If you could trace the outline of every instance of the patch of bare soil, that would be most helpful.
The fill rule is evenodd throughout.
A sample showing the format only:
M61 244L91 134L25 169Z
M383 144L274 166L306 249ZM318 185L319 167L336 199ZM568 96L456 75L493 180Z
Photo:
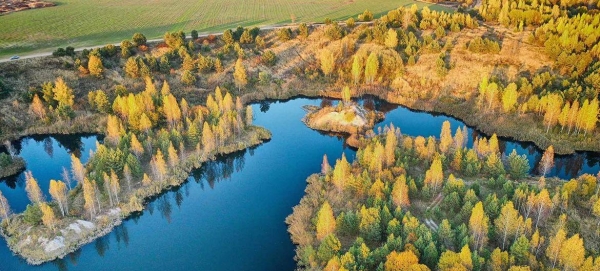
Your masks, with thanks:
M50 2L41 1L33 0L0 0L0 15L4 15L9 13L14 12L22 11L32 9L42 8L55 6L57 4Z

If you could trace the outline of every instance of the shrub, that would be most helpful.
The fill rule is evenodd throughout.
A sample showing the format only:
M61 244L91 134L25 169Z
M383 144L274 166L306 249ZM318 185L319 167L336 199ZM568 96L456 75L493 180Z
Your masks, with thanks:
M71 56L75 56L75 51L74 47L70 46L69 46L67 47L66 47L65 51L66 55Z
M277 35L280 41L284 42L290 40L292 35L292 33L290 29L288 28L282 28L278 30Z
M362 13L364 14L359 15L358 19L361 21L366 22L372 21L374 17L372 12L368 11L370 10L366 10Z
M2 98L9 94L9 88L3 83L1 79L0 80L0 98Z
M263 85L268 85L271 81L271 75L269 73L265 72L260 72L259 75L259 83Z
M309 33L309 31L308 26L304 23L303 23L299 25L298 30L298 36L301 37L305 38L308 37Z
M277 58L277 57L273 51L269 50L268 49L261 57L261 61L264 65L269 66L273 66L276 64Z
M351 17L352 18L347 19L346 22L346 26L350 28L353 28L355 25L355 19Z
M51 54L55 57L65 56L66 54L66 50L63 48L58 48Z
M467 45L467 49L472 52L477 53L488 53L493 54L498 53L500 52L500 48L499 43L495 41L490 39L478 37L470 41Z
M193 73L188 70L187 70L182 73L181 82L189 86L194 84L196 81L196 77Z
M135 33L132 38L133 43L137 46L146 45L147 40L145 36L143 34L139 33Z
M344 35L345 34L342 28L337 24L332 24L327 26L325 32L325 36L329 39L333 41L333 40L337 40L341 39Z
M26 223L31 225L34 226L39 225L42 219L42 212L38 204L29 204L26 209L23 213L23 218Z

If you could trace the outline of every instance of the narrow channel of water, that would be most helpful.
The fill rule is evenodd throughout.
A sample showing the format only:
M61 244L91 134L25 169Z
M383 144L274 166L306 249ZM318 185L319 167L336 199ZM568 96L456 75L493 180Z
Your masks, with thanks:
M322 100L301 98L283 102L264 102L253 105L255 124L265 127L274 134L271 141L253 149L222 157L193 172L183 187L165 193L154 199L143 213L126 221L108 235L95 241L63 259L39 266L29 266L9 251L4 240L0 239L0 270L170 270L175 267L181 270L291 270L295 269L294 247L290 240L284 220L303 195L307 176L319 171L323 154L327 154L331 164L344 152L351 161L356 151L344 147L342 138L328 136L309 129L300 121L304 114L303 105L320 105ZM28 163L28 168L40 182L41 188L46 191L50 178L60 178L62 165L70 169L69 153L81 153L82 160L86 161L91 148L95 147L96 137L83 137L77 145L51 139L49 144L26 138L21 145L20 154ZM448 117L413 111L367 98L363 102L388 112L386 119L374 129L392 123L406 135L439 136L442 121L450 120L453 131L463 122ZM598 156L578 155L559 158L565 160L561 170L555 170L551 174L561 176L577 169L577 173L598 173ZM28 203L21 178L0 182L0 188L16 211ZM508 154L515 147L519 153L528 154L532 164L540 152L531 145L506 142L503 147ZM68 146L82 146L80 150Z

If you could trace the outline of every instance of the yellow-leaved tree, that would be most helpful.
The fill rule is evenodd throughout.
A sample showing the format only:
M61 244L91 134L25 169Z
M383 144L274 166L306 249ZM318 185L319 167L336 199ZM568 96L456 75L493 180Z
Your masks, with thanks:
M502 94L502 103L503 111L508 113L513 111L517 102L518 96L517 89L517 85L513 82L508 85L504 90Z
M104 68L102 61L100 57L94 54L90 54L88 64L88 69L90 73L90 75L101 78L103 76Z
M393 125L387 130L386 135L384 153L385 167L389 167L394 165L396 160L395 152L397 147L398 142L398 138L396 134L396 130Z
M514 207L513 201L509 201L504 204L497 219L495 221L495 227L499 240L502 245L502 249L504 250L509 240L514 237L517 232L519 227L523 222L523 217L520 216L518 211Z
M362 61L363 61L361 57L357 55L354 55L353 60L352 69L351 71L354 84L357 85L360 83L362 74L363 74L363 66Z
M322 240L326 236L334 232L336 228L336 223L333 211L329 203L326 200L322 205L317 214L316 231L316 236L318 240Z
M552 145L547 148L542 157L539 164L539 173L543 176L550 172L550 171L554 165L554 149Z
M445 154L449 151L450 147L453 143L454 142L451 131L451 127L450 122L446 120L446 121L443 122L441 131L440 138L439 148L441 152Z
M396 207L406 208L406 207L410 206L409 189L408 185L406 183L406 177L403 173L402 175L398 177L394 183L391 195L392 196L392 200L394 203Z
M238 88L238 92L239 91L247 85L248 81L246 70L243 64L243 60L239 57L235 65L234 74L234 78L235 84Z
M372 51L367 59L367 62L365 68L365 83L369 84L373 84L378 73L379 67L379 59L377 53L373 52Z
M576 234L564 241L560 250L559 257L559 262L562 267L562 270L571 271L580 270L580 268L583 264L585 260L585 253L584 242L582 238L580 238L579 234Z
M32 103L30 106L30 110L40 119L43 119L46 115L46 110L44 105L41 100L36 93L33 98Z
M72 174L75 179L78 183L83 183L85 176L85 168L78 157L77 157L73 154L71 154L71 160Z
M487 216L484 211L482 202L480 201L473 207L471 215L469 221L469 230L471 235L472 243L474 250L478 250L485 246L487 242L488 228L488 222L489 220Z
M434 192L435 192L440 188L441 188L443 181L443 172L441 160L439 156L437 156L433 161L431 165L429 170L426 171L424 183L425 183L425 186L432 190Z
M411 250L407 250L400 253L393 251L386 257L385 266L385 271L397 271L412 270L416 270L425 271L430 269L423 264L419 264L419 258Z
M56 220L54 212L50 206L49 206L45 203L41 203L39 206L42 213L42 223L47 227L53 230L56 223Z
M96 207L94 202L95 196L95 187L94 185L89 179L85 178L82 184L83 188L84 202L84 208L88 213L90 215L90 219L94 217L96 213Z
M42 202L44 201L44 197L36 179L35 179L30 171L26 172L25 173L26 181L26 185L25 189L27 193L28 197L33 204L37 204Z
M61 181L52 180L51 179L50 184L49 192L53 199L58 203L59 207L60 210L63 217L68 213L67 191L67 187L65 183Z
M385 46L389 48L394 49L398 46L398 36L397 32L393 29L389 29L385 37Z
M351 99L351 95L350 88L347 86L345 86L342 91L341 93L341 97L344 104L347 105L350 103Z
M332 51L328 49L324 49L320 51L319 57L321 69L322 71L325 76L329 76L333 71L335 67L335 61L334 56Z

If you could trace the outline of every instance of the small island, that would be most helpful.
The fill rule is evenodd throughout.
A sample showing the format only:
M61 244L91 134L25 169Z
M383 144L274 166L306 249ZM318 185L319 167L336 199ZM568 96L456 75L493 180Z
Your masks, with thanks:
M18 157L14 157L8 154L4 153L0 153L0 179L12 176L17 174L21 172L25 169L26 164L25 162L22 158Z
M350 89L346 86L342 92L342 101L335 105L321 107L313 106L303 106L308 113L302 120L309 128L316 130L335 133L350 134L345 143L352 147L358 148L360 144L359 138L364 135L373 128L375 124L384 118L384 113L377 111L371 111L350 100Z

